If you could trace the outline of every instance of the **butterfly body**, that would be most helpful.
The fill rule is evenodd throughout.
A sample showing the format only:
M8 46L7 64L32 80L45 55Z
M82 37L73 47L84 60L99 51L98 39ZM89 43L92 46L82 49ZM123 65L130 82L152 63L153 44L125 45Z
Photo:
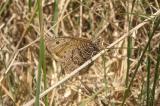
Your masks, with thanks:
M56 55L59 59L56 60L60 62L61 62L62 66L62 70L66 73L70 72L77 68L81 65L86 61L92 57L100 51L99 47L94 43L90 40L82 38L66 37L60 37L52 39L47 39L46 42L46 46L48 50L52 55Z

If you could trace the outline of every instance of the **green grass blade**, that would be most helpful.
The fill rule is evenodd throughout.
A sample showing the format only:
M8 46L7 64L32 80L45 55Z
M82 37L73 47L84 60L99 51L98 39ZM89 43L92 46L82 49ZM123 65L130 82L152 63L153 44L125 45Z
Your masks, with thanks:
M37 2L38 10L39 17L40 31L41 36L39 37L41 37L40 40L40 46L39 57L40 55L39 59L38 72L38 78L36 88L36 95L35 106L39 106L39 102L40 90L41 78L42 68L44 73L43 79L44 77L44 85L46 90L47 86L46 77L46 72L45 57L45 47L43 34L44 30L43 25L43 17L42 0L38 0ZM46 95L45 98L45 105L48 106L48 101L47 103L48 99Z
M152 102L151 106L154 106L155 104L155 97L154 99L155 95L155 89L157 85L159 77L159 71L160 57L160 45L159 43L158 53L156 54L158 54L157 58L157 62L154 75L154 79L152 91L152 99L151 104Z
M29 12L31 12L32 2L32 0L28 0L28 2Z
M58 0L55 0L54 4L52 5L54 5L53 8L54 13L52 18L53 22L53 25L55 25L58 19Z
M149 106L150 106L150 74L151 64L151 60L149 55L147 58L147 96L146 105ZM148 49L148 54L150 54L151 50L150 43ZM151 36L150 33L149 36Z
M126 79L125 84L127 88L128 84L129 78L128 79L129 75L130 64L131 62L130 61L132 50L132 38L129 36L128 35L127 42L127 68ZM128 31L129 31L132 25L132 24L131 20L132 22L131 18L133 13L133 11L135 4L136 0L133 0L132 4L131 13L130 11L126 11L131 14L127 14L128 24L129 24ZM129 1L128 4L128 8L127 6L128 9L126 10L129 10Z
M40 90L41 76L42 70L42 66L44 58L44 40L42 39L40 39L40 48L39 57L40 55L39 59L38 72L38 78L36 86L36 97L35 106L39 106L39 100Z

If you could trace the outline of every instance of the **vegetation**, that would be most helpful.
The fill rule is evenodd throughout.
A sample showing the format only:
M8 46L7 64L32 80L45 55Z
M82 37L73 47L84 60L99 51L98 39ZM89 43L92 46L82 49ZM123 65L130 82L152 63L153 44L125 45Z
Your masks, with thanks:
M32 98L36 97L36 105L43 104L41 105L58 106L64 105L69 106L76 105L87 106L138 106L160 106L160 79L159 75L160 53L160 4L158 0L78 0L56 0L52 1L46 0L39 0L35 1L31 0L1 0L0 3L0 105L9 106L29 105L33 104L35 100ZM49 52L45 48L45 37L58 37L61 36L67 36L79 38L81 37L92 40L98 39L102 42L103 49L99 54L97 59L93 59L94 63L85 74L70 75L66 78L67 74L61 74L61 71L59 63L53 59Z

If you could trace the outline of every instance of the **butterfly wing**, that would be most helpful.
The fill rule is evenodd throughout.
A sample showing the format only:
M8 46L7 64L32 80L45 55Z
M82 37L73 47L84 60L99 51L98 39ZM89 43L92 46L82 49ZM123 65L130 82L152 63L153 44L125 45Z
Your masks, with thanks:
M59 57L60 58L59 60L62 64L62 69L66 71L64 72L68 72L72 71L81 65L86 61L89 59L99 51L98 47L95 46L97 45L95 45L89 40L80 38L64 37L59 37L59 38L47 40L46 44L47 48L52 54L53 55L55 55Z

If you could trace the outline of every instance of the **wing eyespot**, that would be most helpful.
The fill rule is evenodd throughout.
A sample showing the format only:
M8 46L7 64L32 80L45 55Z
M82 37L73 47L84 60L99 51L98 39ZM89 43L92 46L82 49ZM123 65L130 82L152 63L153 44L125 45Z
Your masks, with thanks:
M56 44L59 44L61 42L57 41L56 40Z

